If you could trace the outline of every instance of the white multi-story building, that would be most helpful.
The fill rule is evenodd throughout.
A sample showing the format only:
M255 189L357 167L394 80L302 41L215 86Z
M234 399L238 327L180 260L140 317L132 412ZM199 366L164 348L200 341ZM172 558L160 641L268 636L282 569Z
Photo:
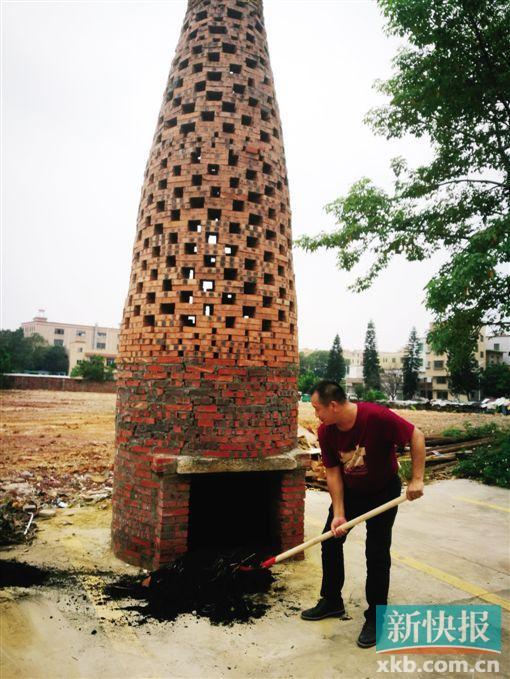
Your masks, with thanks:
M37 334L43 337L52 346L62 346L67 349L69 357L69 371L70 373L78 361L87 359L94 355L104 356L106 364L114 364L118 351L118 341L119 329L100 326L80 325L67 323L51 322L43 315L38 315L33 320L21 324L25 337Z
M486 338L487 365L498 363L504 363L510 366L510 335L494 335Z
M454 399L467 400L466 395L455 395L450 391L447 367L447 354L438 355L433 352L430 346L426 344L425 351L425 369L422 379L420 395L435 399ZM479 334L475 356L479 369L483 370L489 366L503 362L510 365L510 335L488 336L486 328L482 328ZM476 389L469 397L476 399L480 397L480 389Z

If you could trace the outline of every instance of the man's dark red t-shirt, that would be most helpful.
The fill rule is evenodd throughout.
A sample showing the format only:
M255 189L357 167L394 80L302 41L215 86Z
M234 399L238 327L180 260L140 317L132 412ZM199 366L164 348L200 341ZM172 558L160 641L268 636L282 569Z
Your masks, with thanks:
M373 403L359 402L355 423L349 431L342 431L335 425L319 425L318 435L324 467L340 466L345 487L363 493L376 492L381 489L396 475L398 468L395 449L403 446L410 442L415 426L387 408Z

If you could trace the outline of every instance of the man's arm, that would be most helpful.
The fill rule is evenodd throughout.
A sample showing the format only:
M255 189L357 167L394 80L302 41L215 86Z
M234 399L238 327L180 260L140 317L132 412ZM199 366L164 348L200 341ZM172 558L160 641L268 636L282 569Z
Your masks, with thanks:
M410 444L410 454L412 462L412 474L411 479L408 483L406 493L408 500L413 500L417 499L423 495L424 483L425 458L426 454L425 445L425 437L421 430L415 427L412 436Z
M336 538L346 533L341 528L341 524L346 523L344 504L344 498L343 481L341 473L340 466L326 467L326 478L329 492L332 500L333 512L333 519L331 523L331 528Z

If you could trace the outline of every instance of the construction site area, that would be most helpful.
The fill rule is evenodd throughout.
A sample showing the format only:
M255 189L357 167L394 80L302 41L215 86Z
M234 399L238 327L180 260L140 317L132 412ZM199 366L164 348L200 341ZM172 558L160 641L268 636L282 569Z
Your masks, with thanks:
M267 2L268 35L263 0L189 0L151 3L9 3L8 38L10 173L8 288L14 292L7 324L22 326L0 331L0 679L225 679L311 679L401 677L509 677L510 617L509 561L510 353L508 290L508 112L508 3L383 0L368 2ZM410 324L409 342L400 352L378 352L375 322L393 350ZM358 118L391 143L380 145L357 133ZM359 327L368 320L364 348L344 357L342 344L359 347ZM44 308L26 322L34 305L47 306L56 319L49 322ZM396 259L392 276L377 278Z
M375 649L360 650L354 645L364 608L364 526L354 529L346 543L345 616L314 622L301 620L300 611L315 602L320 584L320 547L309 549L303 561L289 561L274 567L269 577L249 582L245 593L226 608L218 607L218 597L200 610L174 607L172 600L154 608L154 601L141 600L133 585L146 579L149 572L127 564L114 556L111 546L111 507L115 396L110 394L15 391L2 394L2 534L11 529L12 544L2 546L2 677L46 677L53 674L68 677L260 677L293 677L376 676ZM393 530L391 601L397 603L491 603L501 606L503 617L503 648L507 648L510 628L510 589L508 581L508 490L453 477L451 459L430 465L423 499L402 505ZM405 411L405 415L424 431L429 441L441 440L444 429L463 426L463 421L506 424L504 416ZM309 469L305 508L305 538L321 533L330 501L328 492L320 489L320 469L311 477ZM299 445L314 454L316 426L310 404L300 404ZM507 676L502 656L500 676Z

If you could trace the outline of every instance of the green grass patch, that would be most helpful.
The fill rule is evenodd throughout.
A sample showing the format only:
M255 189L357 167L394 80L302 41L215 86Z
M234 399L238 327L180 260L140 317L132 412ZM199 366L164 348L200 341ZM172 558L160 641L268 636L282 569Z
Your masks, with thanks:
M453 470L453 472L456 476L478 480L488 485L494 485L506 488L510 488L510 433L500 431L494 436L494 440L491 443L477 448L474 452L464 459L460 460Z
M403 483L407 483L411 480L412 476L412 460L403 460L399 459L399 468L398 472L401 480ZM425 469L424 482L429 481L429 470Z
M501 430L496 423L490 423L474 426L470 422L465 423L463 428L455 427L447 428L441 434L446 437L457 438L461 438L465 440L472 440L495 435L501 432Z

